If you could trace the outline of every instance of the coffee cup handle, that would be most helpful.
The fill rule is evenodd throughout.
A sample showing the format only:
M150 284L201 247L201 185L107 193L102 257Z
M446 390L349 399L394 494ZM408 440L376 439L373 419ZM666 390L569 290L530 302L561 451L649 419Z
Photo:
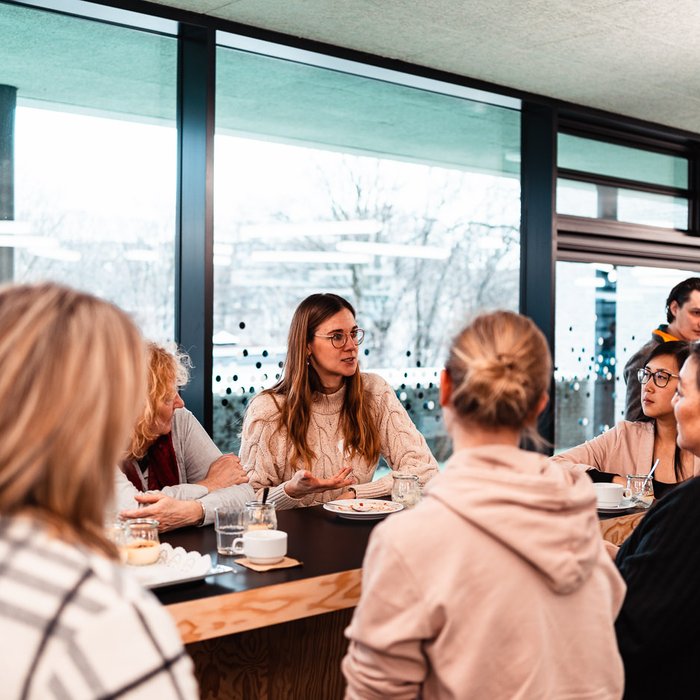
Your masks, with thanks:
M627 488L623 490L623 498L629 500L632 498L632 493L631 489Z
M244 553L243 546L243 542L244 544L243 538L236 538L232 545L233 552L238 555Z

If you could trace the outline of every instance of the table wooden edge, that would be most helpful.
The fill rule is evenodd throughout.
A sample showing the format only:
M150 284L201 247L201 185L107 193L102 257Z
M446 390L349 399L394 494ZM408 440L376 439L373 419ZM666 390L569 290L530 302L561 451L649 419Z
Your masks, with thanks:
M167 605L166 609L174 619L183 643L187 644L340 610L356 606L359 601L361 586L361 568L326 575L188 601Z

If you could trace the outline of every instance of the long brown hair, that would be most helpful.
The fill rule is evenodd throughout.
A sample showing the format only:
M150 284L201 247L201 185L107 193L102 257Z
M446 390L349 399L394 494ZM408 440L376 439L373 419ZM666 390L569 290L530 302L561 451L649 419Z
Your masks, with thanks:
M288 336L287 354L281 379L277 384L263 393L284 397L284 401L276 402L279 408L279 426L286 428L292 447L291 462L301 460L307 469L311 468L316 455L308 444L307 437L314 394L322 392L323 386L317 372L308 361L307 345L313 340L315 332L325 320L345 309L356 316L355 309L347 300L333 293L312 294L302 301L294 312ZM355 373L344 379L345 393L341 417L341 427L349 456L361 455L370 464L378 460L380 452L380 441L378 429L370 410L369 402L364 390L362 377L358 366Z
M105 508L112 497L115 467L126 446L128 437L145 395L144 346L139 332L127 315L112 304L57 284L10 286L0 290L0 478L0 515L26 514L45 522L60 538L85 544L112 556L117 552L104 536Z
M126 459L131 460L139 460L144 456L152 443L158 438L159 434L154 428L157 421L157 413L159 408L170 396L174 386L181 387L189 381L189 369L191 365L189 356L179 350L171 351L162 346L152 342L147 342L147 370L148 382L147 399L142 413L135 425Z

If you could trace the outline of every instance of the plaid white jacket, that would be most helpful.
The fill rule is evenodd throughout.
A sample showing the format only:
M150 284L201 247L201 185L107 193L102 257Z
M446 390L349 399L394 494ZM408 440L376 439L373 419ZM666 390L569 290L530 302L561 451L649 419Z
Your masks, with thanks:
M120 566L93 552L73 546L49 536L41 526L27 518L0 518L0 634L3 650L0 656L0 696L7 699L35 699L130 698L186 699L199 697L191 660L185 653L172 619L151 594L146 591Z

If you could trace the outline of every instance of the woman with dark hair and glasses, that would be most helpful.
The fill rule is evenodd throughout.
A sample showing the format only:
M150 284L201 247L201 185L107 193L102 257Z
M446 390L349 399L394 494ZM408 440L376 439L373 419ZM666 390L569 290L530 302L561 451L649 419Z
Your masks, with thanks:
M677 388L679 372L689 353L689 344L683 341L670 341L656 346L649 355L643 368L638 369L637 379L641 385L641 403L644 419L635 422L621 421L612 429L593 439L553 457L553 461L571 465L583 466L593 481L604 481L625 484L627 474L647 474L658 458L659 462L652 478L654 494L657 500L680 483L700 471L700 459L677 445L677 427L673 411L672 400Z
M279 509L313 505L340 498L371 498L390 494L393 481L391 475L372 481L381 454L394 471L415 474L423 484L437 472L437 465L423 437L417 430L389 384L377 375L359 372L358 349L364 338L364 331L357 326L355 310L348 301L332 293L310 295L297 307L290 326L286 361L280 382L258 395L249 405L243 422L240 460L249 474L249 482L257 491L271 486L268 499Z
M615 562L627 585L625 601L616 621L617 642L625 667L625 700L654 700L662 698L677 700L694 700L699 696L697 662L700 655L700 597L697 592L700 585L700 478L691 478L674 490L647 512L633 533L621 546ZM700 458L700 342L691 343L690 354L679 373L676 395L673 400L678 429L678 445Z

